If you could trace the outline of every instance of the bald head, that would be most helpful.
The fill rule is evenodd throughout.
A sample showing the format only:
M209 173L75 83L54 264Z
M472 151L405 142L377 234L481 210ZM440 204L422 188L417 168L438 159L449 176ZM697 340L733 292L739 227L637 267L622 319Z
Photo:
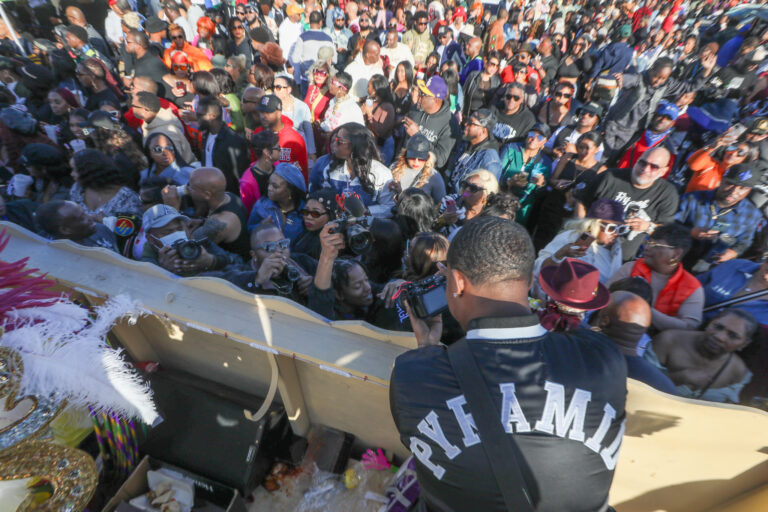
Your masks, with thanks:
M664 147L658 146L644 152L642 156L637 161L633 167L631 177L633 185L638 188L643 189L649 188L658 179L665 175L669 170L671 155L670 151Z
M627 291L616 291L611 294L611 301L598 315L598 325L604 334L613 340L626 355L637 355L636 350L637 344L650 326L652 317L651 308L647 301L635 294Z
M138 76L133 78L133 88L132 92L135 94L139 92L148 92L157 95L158 93L158 85L152 78L145 76Z
M367 41L364 47L364 60L366 64L370 65L374 64L379 61L380 55L380 46L378 42L374 41Z
M86 19L83 12L78 7L72 6L68 6L65 11L65 15L70 24L77 25L77 26L86 27L87 25Z
M190 176L189 184L196 190L205 191L209 193L213 196L223 195L226 189L226 179L222 171L214 167L201 167L194 170Z
M467 55L471 58L473 58L480 54L482 47L482 39L478 37L472 37L467 44Z

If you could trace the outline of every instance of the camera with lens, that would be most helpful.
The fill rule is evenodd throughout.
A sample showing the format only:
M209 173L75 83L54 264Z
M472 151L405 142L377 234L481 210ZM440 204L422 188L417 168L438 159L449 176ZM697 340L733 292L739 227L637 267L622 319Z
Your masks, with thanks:
M369 230L368 221L367 217L355 217L343 216L338 220L338 225L330 229L328 233L343 233L345 241L345 245L354 253L358 255L363 255L369 252L373 244L373 236Z
M286 280L292 283L296 282L302 277L302 273L294 266L289 264L286 264L283 271Z
M279 296L287 297L291 297L294 291L296 284L303 275L299 269L288 262L283 268L279 275L275 276L271 281L275 290Z
M206 239L201 239L199 240L176 240L171 246L182 259L189 261L196 260L201 254L203 245Z
M429 318L437 315L447 310L448 306L446 296L446 277L440 274L436 274L420 281L406 283L401 286L398 292L397 299L398 304L405 310L403 300L407 299L411 310L414 315L419 318Z

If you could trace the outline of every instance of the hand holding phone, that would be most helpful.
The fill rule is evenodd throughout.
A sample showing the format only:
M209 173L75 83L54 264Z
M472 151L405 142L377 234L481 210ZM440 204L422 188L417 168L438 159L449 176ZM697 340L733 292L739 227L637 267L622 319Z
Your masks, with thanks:
M586 249L595 241L595 237L589 233L583 232L579 237L573 244L582 248Z

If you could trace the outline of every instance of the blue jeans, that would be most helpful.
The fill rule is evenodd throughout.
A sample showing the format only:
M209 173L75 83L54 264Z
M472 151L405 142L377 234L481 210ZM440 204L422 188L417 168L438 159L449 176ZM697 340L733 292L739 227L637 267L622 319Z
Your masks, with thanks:
M390 166L394 157L394 152L395 148L394 139L391 135L385 140L384 145L378 146L381 156L381 162L388 167Z

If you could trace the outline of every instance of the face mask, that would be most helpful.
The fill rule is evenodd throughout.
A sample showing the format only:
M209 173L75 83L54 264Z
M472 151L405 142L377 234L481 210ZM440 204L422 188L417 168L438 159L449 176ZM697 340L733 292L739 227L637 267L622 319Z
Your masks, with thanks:
M159 241L162 242L163 246L171 246L178 241L187 241L188 237L185 231L177 231L160 238L159 237Z

